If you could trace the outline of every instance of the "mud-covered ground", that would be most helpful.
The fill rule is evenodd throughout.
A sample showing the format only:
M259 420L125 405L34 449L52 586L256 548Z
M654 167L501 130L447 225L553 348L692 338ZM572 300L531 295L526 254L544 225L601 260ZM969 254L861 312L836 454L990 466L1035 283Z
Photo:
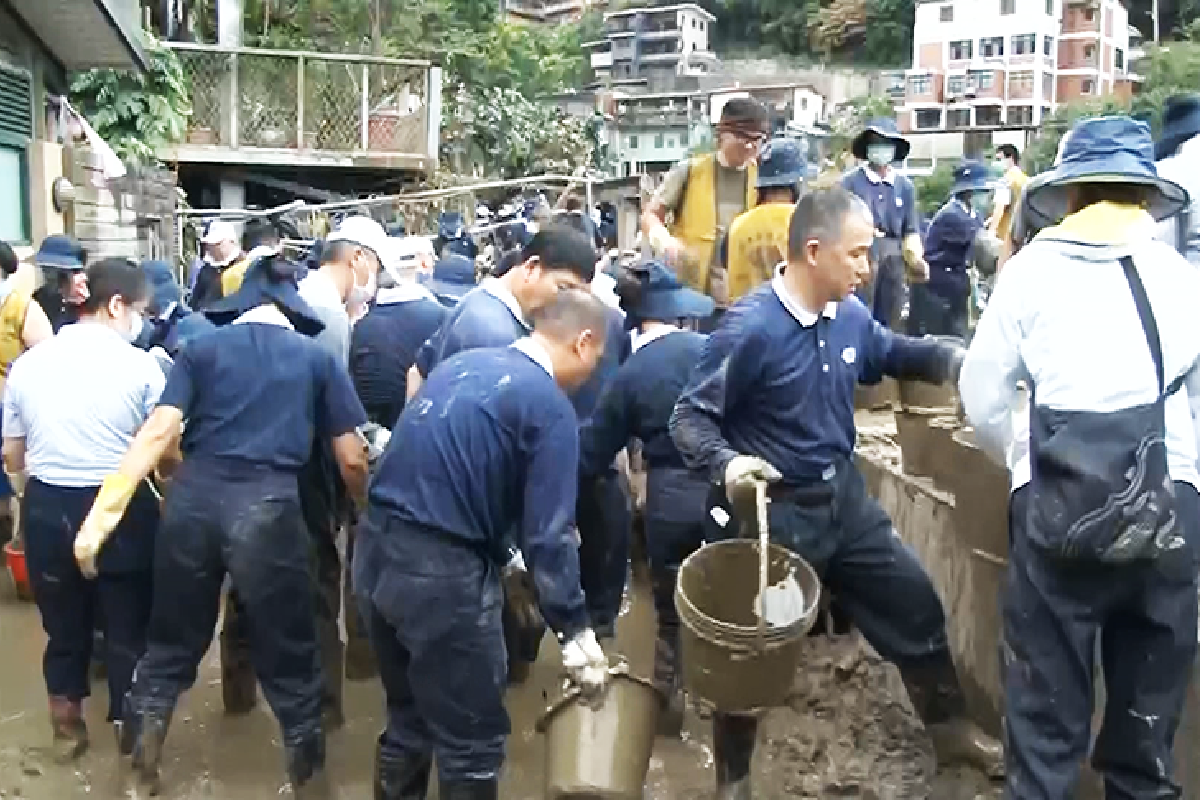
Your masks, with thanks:
M792 707L771 711L762 727L755 765L755 798L870 798L880 800L973 800L1000 796L995 788L971 771L934 775L932 752L909 708L897 674L852 635L838 638L813 637L805 666L797 676L797 698ZM87 711L94 747L74 768L55 766L46 755L49 733L39 662L44 639L35 607L15 601L3 575L0 589L0 799L69 800L123 796L113 740L103 722L105 689L97 683ZM163 800L252 800L287 795L276 727L264 703L247 718L231 719L222 714L215 649L203 662L197 683L181 704L166 745ZM501 796L507 800L536 800L542 796L544 745L532 724L553 693L557 672L557 650L547 641L529 682L508 694L513 727ZM381 695L376 681L347 685L347 728L329 738L329 762L340 800L369 800L374 739L381 725ZM713 780L708 722L692 713L682 741L658 740L648 778L647 798L655 800L696 800L711 797ZM644 591L638 590L620 625L619 646L639 673L649 674L652 645L652 619Z

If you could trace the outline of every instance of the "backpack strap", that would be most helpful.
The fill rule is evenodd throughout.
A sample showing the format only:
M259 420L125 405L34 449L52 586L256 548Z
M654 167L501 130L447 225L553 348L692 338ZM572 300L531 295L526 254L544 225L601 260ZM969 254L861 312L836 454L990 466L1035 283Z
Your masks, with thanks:
M1182 255L1186 256L1188 248L1191 219L1190 209L1186 207L1177 214L1174 219L1175 227L1175 246L1177 251Z

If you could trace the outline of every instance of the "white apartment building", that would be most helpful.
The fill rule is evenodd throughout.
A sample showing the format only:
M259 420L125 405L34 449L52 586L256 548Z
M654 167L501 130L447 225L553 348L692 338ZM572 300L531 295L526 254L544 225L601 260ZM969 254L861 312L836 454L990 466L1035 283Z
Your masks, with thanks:
M669 83L675 76L697 76L711 74L717 63L717 58L709 48L709 31L716 18L695 3L657 7L633 8L605 14L606 39L584 43L584 48L590 51L591 65L598 81L624 81L646 79L654 83Z

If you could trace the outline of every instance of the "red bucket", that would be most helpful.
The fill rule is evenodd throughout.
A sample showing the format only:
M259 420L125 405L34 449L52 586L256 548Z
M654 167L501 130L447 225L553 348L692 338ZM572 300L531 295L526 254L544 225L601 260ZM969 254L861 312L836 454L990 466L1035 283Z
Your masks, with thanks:
M6 566L15 588L19 600L32 601L32 595L25 553L20 545L13 542L4 544L4 553Z

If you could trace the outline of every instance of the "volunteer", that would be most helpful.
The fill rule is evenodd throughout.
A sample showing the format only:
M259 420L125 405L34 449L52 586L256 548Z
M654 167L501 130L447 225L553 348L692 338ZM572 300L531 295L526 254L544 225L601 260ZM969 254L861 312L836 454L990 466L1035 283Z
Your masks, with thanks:
M5 471L28 474L23 508L24 545L33 592L47 637L43 668L49 700L56 758L65 762L80 756L89 746L81 702L90 695L89 670L96 622L104 633L109 722L120 724L136 660L143 651L152 598L152 574L159 509L154 490L142 481L128 485L129 504L109 520L114 535L98 560L93 557L78 565L73 553L74 536L103 483L114 470L163 391L164 377L153 357L130 344L139 331L147 293L145 278L136 265L123 259L105 259L87 270L89 292L77 324L68 326L12 364L5 389L3 422Z
M999 146L996 151L996 165L1001 177L995 186L992 215L988 218L986 226L993 236L1003 241L1008 238L1014 214L1019 205L1022 194L1028 183L1029 178L1020 167L1020 152L1016 146L1007 143Z
M81 306L87 295L86 273L87 253L75 240L65 235L55 234L44 239L33 257L33 264L42 271L42 285L34 292L33 297L42 308L50 322L52 330L56 332L66 325L73 323L78 318Z
M209 222L200 239L201 245L205 248L204 263L194 277L190 295L190 305L197 310L203 310L210 304L224 296L223 285L223 273L231 269L244 272L245 254L240 244L236 230L230 222L222 219L216 219Z
M163 261L151 260L142 263L142 270L150 287L145 324L134 344L146 350L159 347L173 360L186 344L197 337L212 331L214 327L204 315L189 308L182 300L182 292L169 264Z
M857 382L876 383L885 375L940 383L955 380L963 350L928 339L914 339L896 334L879 324L852 293L870 274L869 252L875 237L875 222L865 202L842 187L808 193L796 206L790 223L788 261L774 279L735 304L712 336L672 415L671 434L688 467L705 472L713 480L711 537L735 538L740 520L755 520L755 482L769 481L771 538L806 559L875 651L898 666L916 712L931 737L940 762L964 760L993 774L1003 767L1000 747L967 719L965 699L949 649L941 601L922 565L896 534L891 520L869 492L855 462L854 390ZM714 714L714 754L721 798L750 798L750 764L757 727L756 717Z
M495 800L510 726L503 702L506 668L500 572L508 562L509 534L515 530L537 591L528 585L522 605L537 603L562 644L564 667L585 690L599 689L606 679L607 660L587 622L572 528L578 465L577 417L562 390L570 390L586 379L603 349L607 309L586 291L566 290L536 311L534 332L509 347L478 348L458 354L436 367L400 420L372 483L366 523L360 528L354 563L354 582L380 663L387 706L387 724L377 750L375 798L382 800L424 798L435 759L440 800Z
M1159 223L1159 238L1184 253L1191 263L1200 266L1200 179L1197 169L1200 164L1200 94L1191 92L1167 98L1163 106L1161 134L1155 145L1156 170L1159 175L1184 187L1189 192L1190 202L1182 212L1174 217Z

